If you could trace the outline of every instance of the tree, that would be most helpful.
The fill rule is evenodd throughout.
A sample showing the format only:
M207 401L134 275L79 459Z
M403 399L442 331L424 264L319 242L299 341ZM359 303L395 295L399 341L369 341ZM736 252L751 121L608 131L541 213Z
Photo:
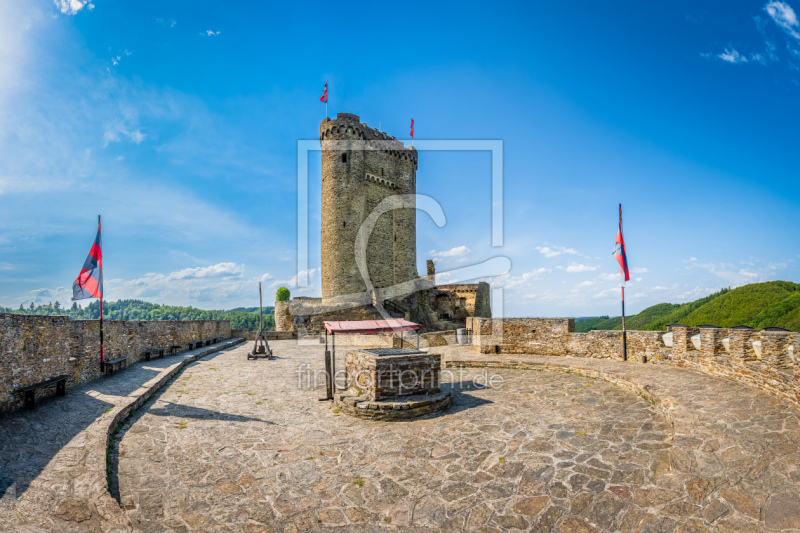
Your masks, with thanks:
M20 311L24 310L24 308L23 303L20 303L19 309Z
M31 311L35 310L35 305L33 301L32 300L29 307Z
M61 309L61 305L59 301L56 301L54 305L54 309L57 311L59 311Z
M290 298L290 292L288 288L284 287L280 287L277 291L276 296L276 301L288 301Z

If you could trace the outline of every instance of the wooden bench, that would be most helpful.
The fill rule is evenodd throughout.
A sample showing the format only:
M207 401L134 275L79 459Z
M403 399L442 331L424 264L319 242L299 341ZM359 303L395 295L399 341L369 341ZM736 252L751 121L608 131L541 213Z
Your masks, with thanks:
M212 339L209 338L202 341L206 346L208 346L212 344Z
M203 346L203 341L193 341L188 343L189 348L187 349L192 350Z
M113 375L116 366L118 365L125 369L127 360L127 356L119 358L107 361L106 360L104 364L107 375Z
M181 345L173 345L166 349L169 353L169 355L176 355L180 350L181 352L182 347Z
M150 361L150 360L153 355L157 355L161 358L165 357L164 356L164 350L162 349L155 349L151 350L148 350L144 352L145 358L146 361Z
M69 375L59 375L61 376L52 377L42 382L17 389L16 392L22 394L24 397L24 406L28 409L35 409L35 390L56 384L56 394L59 396L65 396L65 382Z

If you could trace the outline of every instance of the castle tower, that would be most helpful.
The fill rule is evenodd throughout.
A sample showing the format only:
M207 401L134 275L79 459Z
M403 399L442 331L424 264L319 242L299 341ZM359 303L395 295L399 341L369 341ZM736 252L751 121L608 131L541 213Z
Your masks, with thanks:
M416 194L417 151L360 122L359 116L340 112L335 119L324 118L320 126L320 139L322 147L321 278L323 303L330 303L340 297L363 293L367 288L355 261L355 242L358 231L364 221L381 201L400 194ZM416 268L416 209L393 209L380 216L367 244L367 264L372 285L378 289L419 278Z

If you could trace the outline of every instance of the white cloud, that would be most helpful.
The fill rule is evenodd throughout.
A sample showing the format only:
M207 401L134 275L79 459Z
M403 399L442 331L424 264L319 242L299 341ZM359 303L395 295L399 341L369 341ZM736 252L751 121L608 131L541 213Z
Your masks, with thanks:
M562 254L579 255L579 252L574 249L559 246L548 245L544 246L537 246L536 249L537 250L548 258L552 258L558 256Z
M787 33L794 38L800 40L800 34L797 30L799 25L797 16L793 9L787 3L779 1L771 1L764 6L764 10L769 14L773 21Z
M167 279L179 279L200 278L219 277L242 276L244 271L244 265L238 265L232 262L227 262L205 267L189 268L174 272L169 275Z
M748 58L739 53L738 51L732 48L726 48L723 52L717 55L720 59L731 64L744 63L748 63Z
M267 273L253 277L244 277L245 267L234 263L221 263L204 267L190 268L174 271L168 274L156 273L148 273L136 279L108 279L105 284L105 291L109 300L125 299L132 298L170 305L200 305L204 308L222 309L238 305L248 301L257 301L258 283L273 278ZM265 300L269 302L270 295Z
M439 251L431 250L428 254L436 258L453 258L462 257L467 255L471 253L470 249L466 245L456 247L449 249L451 250Z
M570 265L566 267L566 272L574 273L594 271L598 268L596 266L592 266L575 263L570 263Z
M87 0L54 0L55 4L63 14L70 15L75 15L85 7L89 10L92 10L95 6Z
M530 272L526 272L519 276L511 276L508 272L502 275L487 280L492 284L493 287L514 288L530 286L531 282L541 279L544 274L553 271L545 267L541 267Z
M635 274L647 273L648 271L648 269L643 267L636 267L638 268L634 268L630 269L630 273Z
M739 275L749 278L758 278L759 276L758 272L754 272L744 269L739 270Z
M103 148L108 147L109 144L113 142L119 142L124 138L137 145L141 144L147 137L139 128L130 130L123 124L119 122L103 133Z
M201 32L200 35L203 36L215 36L220 35L221 32L219 31L207 30L205 32Z
M317 283L316 277L317 269L308 269L310 270L305 270L298 273L288 280L276 280L269 286L276 287L285 286L289 288L296 288L298 285L298 280L302 277L308 276L309 283L309 287L302 290L301 292L312 292L312 291Z
M599 280L608 281L619 281L621 278L620 274L601 273L598 277Z

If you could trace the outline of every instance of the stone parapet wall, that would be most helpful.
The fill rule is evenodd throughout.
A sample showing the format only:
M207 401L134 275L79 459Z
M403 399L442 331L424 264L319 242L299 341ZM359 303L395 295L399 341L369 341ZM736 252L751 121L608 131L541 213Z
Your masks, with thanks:
M666 346L663 338L666 332L652 331L627 331L628 361L668 364L737 380L765 390L790 401L800 408L800 333L728 328L672 326L672 347ZM518 318L490 319L470 318L467 325L473 332L473 348L480 353L547 355L616 359L622 359L622 331L593 331L586 333L575 333L571 319L549 318ZM699 349L691 339L699 335ZM761 345L760 356L754 346L758 341ZM723 339L728 339L729 351L724 346ZM791 346L795 348L792 356L787 349Z
M511 318L499 319L472 317L467 319L467 329L472 330L473 344L482 353L537 354L567 355L567 346L571 340L570 336L574 331L574 319Z
M10 314L0 314L0 411L22 406L22 400L16 389L41 382L53 376L68 374L67 388L101 377L99 338L99 320L71 320L64 316L41 316ZM127 357L129 364L143 360L145 351L179 345L186 349L189 342L216 337L231 338L230 322L217 320L189 321L126 321L104 320L105 360ZM54 387L37 391L37 397L52 394Z

